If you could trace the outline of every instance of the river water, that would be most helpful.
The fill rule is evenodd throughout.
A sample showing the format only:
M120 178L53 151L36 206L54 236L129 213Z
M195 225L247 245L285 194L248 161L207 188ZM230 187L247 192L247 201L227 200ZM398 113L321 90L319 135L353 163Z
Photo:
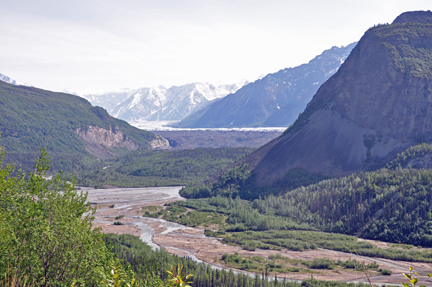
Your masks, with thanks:
M138 188L122 188L100 189L94 189L82 188L83 191L87 191L88 193L87 201L103 207L97 209L95 216L96 218L94 222L99 223L112 223L112 221L103 220L101 217L107 218L114 217L121 215L125 218L132 219L131 223L141 229L141 240L154 248L160 247L152 241L153 233L152 228L147 224L143 223L140 216L131 214L130 211L134 209L138 211L141 207L149 205L162 205L165 203L178 200L185 200L180 196L179 192L182 187L174 186L176 187L160 187ZM178 226L178 228L184 227L183 226L158 219L147 219L151 221L161 221L160 225L164 225L167 229L165 233L175 230L174 225Z
M95 214L95 223L111 224L114 222L110 219L123 215L123 218L128 220L128 224L132 224L141 230L140 239L154 249L161 247L152 240L155 235L163 235L172 234L177 231L192 230L192 228L179 224L167 221L163 219L151 218L145 218L144 221L142 216L139 216L133 213L138 212L142 206L151 205L162 205L165 203L180 200L185 200L179 193L181 186L176 186L172 187L127 188L96 189L86 188L80 188L84 191L88 192L87 202L96 203L100 207ZM205 262L197 258L193 253L188 250L170 246L170 248L178 250L192 259L197 262ZM182 233L181 236L196 238L207 238L204 234L188 234ZM158 231L152 230L157 226Z
M176 186L174 187L127 188L96 189L81 187L81 190L88 193L87 201L101 206L94 215L95 217L94 223L100 223L112 226L114 219L120 215L125 216L120 220L126 220L128 225L133 225L140 229L140 239L154 249L163 247L154 242L154 236L166 235L185 238L196 239L200 239L216 241L215 238L205 236L201 229L189 227L162 219L143 217L136 214L142 206L151 205L164 205L165 203L186 199L180 196L179 192L182 187ZM168 244L163 246L164 247L188 257L199 263L204 263L215 269L222 270L230 270L230 268L224 268L204 261L195 257L196 253L186 246L180 247ZM254 277L254 273L243 271L233 270L234 273L242 273Z

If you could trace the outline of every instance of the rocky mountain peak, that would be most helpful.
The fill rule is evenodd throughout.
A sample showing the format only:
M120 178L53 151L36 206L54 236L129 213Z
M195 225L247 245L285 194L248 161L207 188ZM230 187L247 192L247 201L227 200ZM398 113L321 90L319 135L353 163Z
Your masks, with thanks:
M302 168L310 171L336 176L341 176L382 166L397 153L419 142L432 142L432 31L430 23L418 22L413 25L394 24L377 26L368 30L336 73L321 86L305 110L291 127L282 136L256 151L246 160L255 175L255 182L260 185L268 185L295 168ZM414 19L416 12L406 15Z

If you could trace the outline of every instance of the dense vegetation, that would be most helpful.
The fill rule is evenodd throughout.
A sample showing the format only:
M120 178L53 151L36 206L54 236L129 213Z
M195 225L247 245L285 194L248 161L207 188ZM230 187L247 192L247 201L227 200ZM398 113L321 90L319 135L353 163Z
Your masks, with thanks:
M172 278L166 271L177 264L184 265L184 274L192 273L194 286L268 286L354 286L353 284L307 280L300 283L279 279L279 281L269 281L267 271L254 277L241 273L236 274L232 271L217 270L206 264L199 264L187 258L180 258L161 250L153 251L137 237L126 235L119 236L111 235L104 238L106 244L102 241L103 235L97 230L91 230L91 210L85 202L87 196L77 193L72 184L57 175L51 180L45 180L46 174L49 167L46 153L42 150L42 155L35 165L35 173L30 173L27 177L19 172L16 176L11 175L14 171L12 165L0 168L0 233L0 280L19 286L28 284L32 286L74 286L79 284L94 286L129 286L133 282L138 286L168 286ZM124 263L126 268L109 252L110 248ZM172 211L178 215L185 209L176 210L173 206ZM127 261L131 264L134 274L128 267Z
M231 254L223 254L222 257L224 264L230 267L250 271L259 271L284 273L291 272L297 272L313 274L318 273L323 270L333 270L337 272L348 269L363 272L368 269L369 275L391 275L393 271L380 268L376 262L368 264L349 259L345 261L339 260L335 260L324 258L316 258L312 260L305 260L293 259L283 256L279 253L275 255L270 255L268 259L258 256L242 256L237 253Z
M145 217L162 218L168 221L176 222L185 225L194 227L197 226L201 226L208 227L209 225L216 224L220 226L224 225L225 220L225 216L219 213L215 212L205 212L194 210L190 211L186 208L182 206L174 205L173 206L169 206L165 209L161 208L163 207L147 206L142 208Z
M174 151L141 149L113 159L100 162L95 167L84 170L78 170L74 171L74 175L78 178L78 184L85 186L97 186L110 185L130 187L149 186L161 186L195 184L203 181L218 171L226 167L238 159L246 155L254 150L253 148L197 148L199 149L182 150Z
M227 222L236 224L231 230L258 230L305 229L348 234L386 241L427 246L432 246L432 171L405 167L430 167L432 148L432 144L422 144L408 149L387 165L388 169L382 169L371 172L354 174L341 178L326 179L314 184L307 185L319 179L321 175L311 175L300 169L293 171L299 176L292 176L289 182L304 186L294 189L286 188L282 190L275 187L263 188L264 192L259 193L262 197L258 198L254 192L261 188L252 189L248 183L253 176L245 164L226 171L216 182L185 188L181 191L182 195L191 198L213 197L200 206L219 206L215 210L229 214ZM240 201L228 201L216 196L235 198L237 196L247 199L255 198L251 204L243 203L244 207L239 208ZM192 200L182 204L197 207Z
M91 223L93 219L91 211L86 203L86 195L77 193L73 185L57 175L51 180L45 180L47 171L49 167L46 153L42 151L41 156L36 163L34 171L27 176L20 171L15 176L13 166L2 166L3 153L0 158L0 282L10 282L10 286L64 286L74 284L84 284L94 286L104 286L111 278L111 266L117 266L117 272L123 276L132 278L133 274L122 267L118 259L113 256L106 247L103 241L103 235L97 230L91 230Z
M425 170L405 170L395 171L381 170L376 172L354 174L345 178L325 180L317 184L290 191L279 197L270 196L265 199L254 201L254 207L264 214L272 214L290 218L299 223L306 223L320 230L350 234L356 234L368 238L401 243L409 243L432 247L431 219L432 183L432 173Z
M181 195L187 198L202 198L220 195L234 198L238 196L244 199L252 200L258 198L267 196L273 194L278 194L285 191L294 189L302 186L306 186L330 177L320 174L322 173L311 173L301 168L293 169L286 173L284 177L278 180L270 187L260 187L253 184L254 177L248 168L248 164L242 164L226 171L214 182L208 181L204 184L200 184L187 186L181 190Z
M409 168L420 169L425 168L429 168L432 164L432 144L428 143L423 143L409 148L403 152L397 155L397 157L386 165L386 168L394 170L398 169Z
M175 213L170 215L171 219L167 217L163 218L192 226L206 226L188 214L200 212L201 216L196 218L204 218L208 215L215 219L214 212L226 216L226 221L212 222L220 227L218 232L206 230L206 235L220 237L226 243L242 246L245 250L266 249L279 250L283 248L295 251L302 251L310 249L322 248L349 253L357 253L361 255L399 260L427 262L432 262L432 253L415 248L411 245L403 245L395 244L386 249L379 248L367 242L358 241L357 237L343 234L318 232L316 228L306 223L300 224L286 217L260 213L253 205L258 201L251 202L239 199L234 199L223 197L215 197L207 199L191 199L185 202L175 202L170 206L194 208L195 210L185 214ZM176 220L171 218L177 214Z
M389 54L398 69L405 73L409 74L415 77L426 78L432 77L432 48L431 43L426 41L432 39L432 24L426 23L396 23L398 24L386 25L381 25L377 27L371 28L368 32L372 33L379 38L382 44L389 50Z
M262 274L251 276L244 273L235 273L231 270L229 271L216 269L207 264L198 263L188 258L182 258L170 254L163 250L153 250L147 245L140 241L137 237L130 235L119 235L108 234L105 240L113 245L113 251L125 262L129 262L136 275L136 277L148 283L149 279L156 281L153 276L155 274L165 281L168 275L165 270L170 270L172 266L179 264L184 266L183 270L184 274L194 274L191 278L193 282L192 286L202 287L219 286L238 286L242 287L263 286L273 287L293 286L367 286L362 284L320 281L312 279L297 282L275 277L269 278L277 280L268 280L268 273L264 272ZM161 286L159 285L144 285L147 286ZM226 255L225 260L229 261Z
M267 278L269 272L279 272L281 262L288 259L275 257L260 263L257 270L253 262L260 260L228 256L222 259L228 263L234 262L244 269L262 271L262 276L257 275L253 278L245 274L216 270L205 264L197 264L191 260L171 255L164 251L153 251L136 237L125 235L119 237L111 235L104 240L108 243L112 242L114 252L123 260L130 263L135 274L123 266L111 254L102 242L102 235L96 230L91 230L91 214L84 214L90 210L85 203L86 196L76 192L73 185L64 180L58 175L51 180L44 179L48 168L46 153L42 152L41 158L37 161L34 173L30 173L27 177L19 172L13 177L13 167L9 166L0 169L0 219L0 269L1 280L12 278L14 283L22 285L25 280L38 286L82 284L100 286L123 286L137 277L136 286L167 286L167 271L173 265L180 264L185 266L184 274L192 273L195 286L286 286L354 286L353 284L307 280L300 283L279 279L270 283ZM224 238L225 242L233 244L242 244L246 248L279 248L299 245L301 240L302 248L330 247L326 245L331 243L340 247L342 242L350 242L362 253L362 249L373 249L366 243L354 243L353 238L345 235L320 234L283 231L276 233L272 231L227 234ZM198 204L202 210L207 209L213 211L214 223L221 224L226 216L219 215L222 210L231 211L234 221L242 217L233 212L243 210L251 204L244 200L219 197L211 199L191 200L182 204ZM208 216L207 211L194 211L184 214L186 208L173 204L164 215L181 218L183 224L197 223L202 224ZM309 262L298 262L309 269L344 268L349 268L352 264L345 262L334 262L323 260L316 260ZM409 250L420 261L426 261L426 253ZM299 271L304 267L290 267L284 271ZM370 266L383 274L387 272ZM406 256L398 259L410 260ZM158 211L154 207L147 210ZM228 220L229 224L237 224ZM264 242L261 247L258 242ZM385 252L394 252L390 249ZM320 238L325 240L320 243Z

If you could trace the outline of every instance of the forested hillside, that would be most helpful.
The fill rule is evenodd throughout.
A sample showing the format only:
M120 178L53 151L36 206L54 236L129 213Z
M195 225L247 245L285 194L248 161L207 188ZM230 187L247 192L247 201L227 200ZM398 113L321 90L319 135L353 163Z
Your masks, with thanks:
M432 170L424 168L432 153L432 144L422 144L412 147L400 154L383 169L365 173L355 173L346 177L321 180L319 174L312 177L308 172L303 175L297 171L298 188L282 188L276 186L268 188L251 186L247 184L253 177L246 165L239 166L227 171L216 182L183 188L181 195L192 198L223 196L230 198L240 197L253 200L250 208L241 208L229 211L230 218L236 217L235 221L244 226L239 228L244 230L265 227L263 230L280 229L309 229L348 234L391 242L407 243L432 247L432 209L430 203L432 199ZM415 165L408 162L418 163L422 169L414 169ZM258 195L264 196L258 199Z
M248 164L243 164L227 170L220 171L221 175L217 174L217 179L213 182L213 177L199 184L191 185L186 186L181 192L182 196L189 198L199 198L215 196L226 196L234 198L238 196L244 199L251 200L267 196L271 194L277 194L300 187L310 185L331 177L323 175L320 173L311 173L301 168L292 169L281 179L277 180L272 186L266 187L257 186L253 184L254 179L254 175L248 168Z
M90 165L96 157L104 158L141 147L151 148L150 143L160 137L148 132L136 129L125 122L111 117L105 110L99 107L93 107L87 100L68 94L52 92L31 87L13 85L0 81L0 145L4 147L7 153L6 161L22 164L27 168L31 165L38 154L40 147L46 148L51 158L56 159L51 161L55 170L62 169L68 170L77 169Z
M396 170L394 169L413 168L417 169L426 168L430 168L432 165L432 144L424 143L419 145L413 146L409 148L403 152L397 155L397 157L386 165L386 168Z

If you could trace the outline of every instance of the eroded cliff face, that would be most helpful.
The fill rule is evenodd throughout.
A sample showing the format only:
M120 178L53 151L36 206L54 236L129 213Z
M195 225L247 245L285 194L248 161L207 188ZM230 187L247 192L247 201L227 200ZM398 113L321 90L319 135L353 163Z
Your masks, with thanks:
M96 126L90 126L87 130L84 131L78 128L75 132L83 142L88 152L100 159L106 159L117 155L116 149L126 149L130 151L139 149L139 145L126 136L125 134L118 129L114 129L110 126L109 130ZM149 142L149 147L156 149L165 149L169 148L169 141L161 136L155 136L157 137Z
M311 171L336 176L342 176L355 172L369 170L383 165L399 152L419 142L432 142L432 23L432 12L421 13L419 20L415 13L403 15L403 21L396 20L394 24L375 27L367 31L336 74L323 84L298 120L281 136L255 152L245 159L255 176L255 183L259 185L271 185L276 179L281 178L291 169L301 167ZM431 20L426 22L425 17Z
M154 149L166 149L170 148L169 141L163 137L159 135L157 135L157 137L151 141L149 143L150 147Z
M88 130L81 130L79 127L75 132L80 138L83 142L88 152L94 155L100 159L106 159L114 156L117 154L116 149L126 149L131 151L139 148L139 145L130 139L122 132L118 128L114 129L110 126L109 130L102 128L98 126L89 126ZM158 138L149 143L153 147L152 143L154 141L163 143L163 139ZM160 147L164 144L159 144Z

